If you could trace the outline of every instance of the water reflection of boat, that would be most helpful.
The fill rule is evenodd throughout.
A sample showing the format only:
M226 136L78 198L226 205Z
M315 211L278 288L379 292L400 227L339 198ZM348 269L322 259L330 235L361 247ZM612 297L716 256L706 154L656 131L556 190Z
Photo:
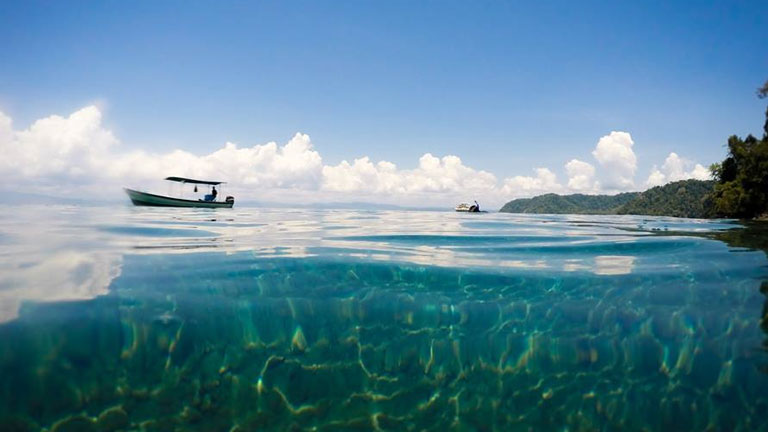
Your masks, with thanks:
M197 193L197 185L206 185L212 188L211 193L205 195L205 199L194 200L148 193L127 188L123 188L135 206L180 207L224 208L232 208L234 204L234 197L228 195L224 201L216 201L216 197L219 192L214 188L223 184L225 182L200 180L178 177L168 177L164 180L186 184L194 184Z
M460 212L480 212L480 208L478 203L474 200L474 205L471 205L466 203L462 203L458 205L455 207L455 211Z

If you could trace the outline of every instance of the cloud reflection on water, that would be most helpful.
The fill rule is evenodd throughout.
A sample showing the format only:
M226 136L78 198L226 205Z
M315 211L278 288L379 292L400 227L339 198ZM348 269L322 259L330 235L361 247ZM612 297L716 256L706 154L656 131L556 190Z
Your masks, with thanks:
M362 211L339 210L238 208L229 210L136 208L121 206L111 208L89 207L24 206L2 208L0 223L0 322L14 319L22 301L60 301L89 299L107 293L112 280L120 274L123 255L135 254L181 254L207 251L234 252L249 251L257 258L297 258L320 257L324 259L403 263L411 265L474 269L497 272L550 270L568 272L583 271L605 276L628 275L645 261L637 256L600 253L620 246L628 251L653 245L663 254L676 238L648 236L651 231L673 226L678 231L696 231L731 228L730 224L672 219L668 218L491 214L468 215L444 212ZM688 238L688 247L703 240ZM672 256L667 264L674 265Z
M60 301L87 300L107 293L111 281L120 275L122 258L117 255L113 255L67 251L52 254L27 265L7 258L0 266L0 323L16 318L22 301Z
M635 256L597 256L595 259L594 273L598 275L622 275L631 273L634 266Z

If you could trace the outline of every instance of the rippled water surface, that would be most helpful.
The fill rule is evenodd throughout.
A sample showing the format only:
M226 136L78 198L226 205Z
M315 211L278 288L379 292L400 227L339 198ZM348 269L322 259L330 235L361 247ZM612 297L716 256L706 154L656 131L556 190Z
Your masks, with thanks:
M750 248L765 242L763 230L750 230L731 222L623 216L559 216L398 211L296 210L245 208L209 210L30 206L0 208L0 430L351 430L768 430L768 355L764 320L768 274L765 252Z

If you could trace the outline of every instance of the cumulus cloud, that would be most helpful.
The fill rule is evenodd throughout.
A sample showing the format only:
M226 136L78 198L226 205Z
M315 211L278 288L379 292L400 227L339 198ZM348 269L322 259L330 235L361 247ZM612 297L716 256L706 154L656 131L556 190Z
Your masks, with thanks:
M634 143L629 132L613 131L608 135L601 137L592 153L604 171L605 177L604 187L609 190L627 190L634 187L634 177L637 166L636 156L633 150Z
M34 122L28 129L13 132L10 118L0 114L0 151L4 156L0 161L0 172L31 180L41 188L62 184L69 185L82 183L89 184L100 182L138 184L171 175L210 178L223 178L242 186L313 189L318 185L322 170L322 160L319 153L313 149L308 135L298 133L283 147L273 142L241 149L231 142L210 154L200 156L181 150L158 154L141 151L121 151L119 142L111 132L102 126L102 114L96 106L89 106L64 117L54 115Z
M464 165L459 157L450 155L439 158L427 153L421 157L417 168L412 170L399 170L395 164L385 161L381 161L375 164L367 157L358 158L351 164L345 161L335 166L323 166L323 179L322 188L327 191L342 192L365 192L389 194L434 193L468 193L494 190L497 181L493 174L483 171L479 171Z
M660 169L655 164L646 182L647 187L659 186L671 182L689 179L707 180L711 178L711 171L700 164L695 164L691 161L680 157L675 152L671 152L665 160Z
M566 172L569 178L568 182L568 186L572 191L587 192L593 192L599 190L599 183L594 179L595 175L595 168L591 164L575 159L573 159L564 165Z
M121 185L151 190L162 182L156 181L170 175L219 179L230 182L227 192L241 199L274 200L292 202L335 200L362 200L421 205L443 204L475 198L482 199L487 206L500 204L510 199L548 193L605 193L633 188L637 164L632 137L628 132L614 131L600 138L592 153L597 165L577 159L570 159L563 168L568 180L561 185L555 172L545 167L536 168L532 176L516 175L499 180L492 173L468 166L456 155L436 156L428 152L420 157L414 168L402 168L389 161L373 161L367 156L327 166L307 134L297 133L284 145L272 142L250 146L242 146L229 142L209 153L201 155L182 150L160 153L125 149L113 133L102 125L102 113L96 106L88 106L65 117L54 115L36 121L26 129L15 130L11 118L0 112L0 175L12 176L17 184L24 182L26 191L107 198L114 198ZM654 185L685 178L709 178L709 171L672 153L660 168L655 167L646 183Z
M156 178L158 174L171 172L181 176L209 178L227 178L230 182L245 186L251 186L285 188L315 188L321 175L322 161L320 154L313 149L308 135L298 133L282 147L274 142L243 148L229 142L222 148L205 156L198 156L185 151L177 150L167 154L150 154L142 152L136 152L123 155L113 164L113 175L121 178L130 177L132 172L138 169L137 176L141 179Z
M535 168L536 177L526 176L516 176L505 179L501 190L503 194L513 197L524 197L538 195L543 193L558 192L562 192L562 187L557 180L556 174L547 168Z
M357 159L351 164L345 160L335 166L324 166L322 171L324 189L337 192L363 192L390 191L399 187L400 181L395 164L384 161L374 164L367 156Z
M4 156L0 160L0 170L27 177L77 178L96 171L108 156L109 150L117 144L117 140L111 132L100 127L101 113L96 107L90 106L75 112L68 117L52 116L38 120L25 130L13 132L10 118L4 115L0 116L0 150Z
M0 144L10 142L13 136L12 123L11 118L4 114L5 113L0 112Z
M66 117L52 116L37 121L26 130L14 131L10 117L0 113L0 150L6 157L0 159L0 173L26 179L32 190L43 191L63 185L65 193L74 186L100 196L98 192L114 193L118 186L136 186L157 185L157 180L169 175L227 180L243 198L273 199L290 198L287 189L296 197L307 198L312 191L333 195L340 200L349 194L370 198L366 193L393 196L440 196L495 193L497 180L493 174L466 166L458 156L436 157L429 153L422 155L415 169L400 169L389 161L373 162L367 157L324 166L320 153L315 150L308 135L299 132L283 146L273 142L244 148L230 142L209 154L197 155L182 149L160 154L143 151L125 151L115 136L102 126L102 114L96 106L88 106ZM315 201L324 198L314 194Z

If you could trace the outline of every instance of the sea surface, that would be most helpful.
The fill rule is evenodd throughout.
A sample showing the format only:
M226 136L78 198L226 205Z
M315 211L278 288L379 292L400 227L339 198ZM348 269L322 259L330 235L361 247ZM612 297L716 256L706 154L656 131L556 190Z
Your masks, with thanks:
M768 430L768 365L766 309L768 262L756 245L767 244L766 231L725 220L714 221L630 216L523 215L487 213L239 208L231 209L166 209L124 207L0 206L0 430L111 431L389 430L393 431L628 430Z

